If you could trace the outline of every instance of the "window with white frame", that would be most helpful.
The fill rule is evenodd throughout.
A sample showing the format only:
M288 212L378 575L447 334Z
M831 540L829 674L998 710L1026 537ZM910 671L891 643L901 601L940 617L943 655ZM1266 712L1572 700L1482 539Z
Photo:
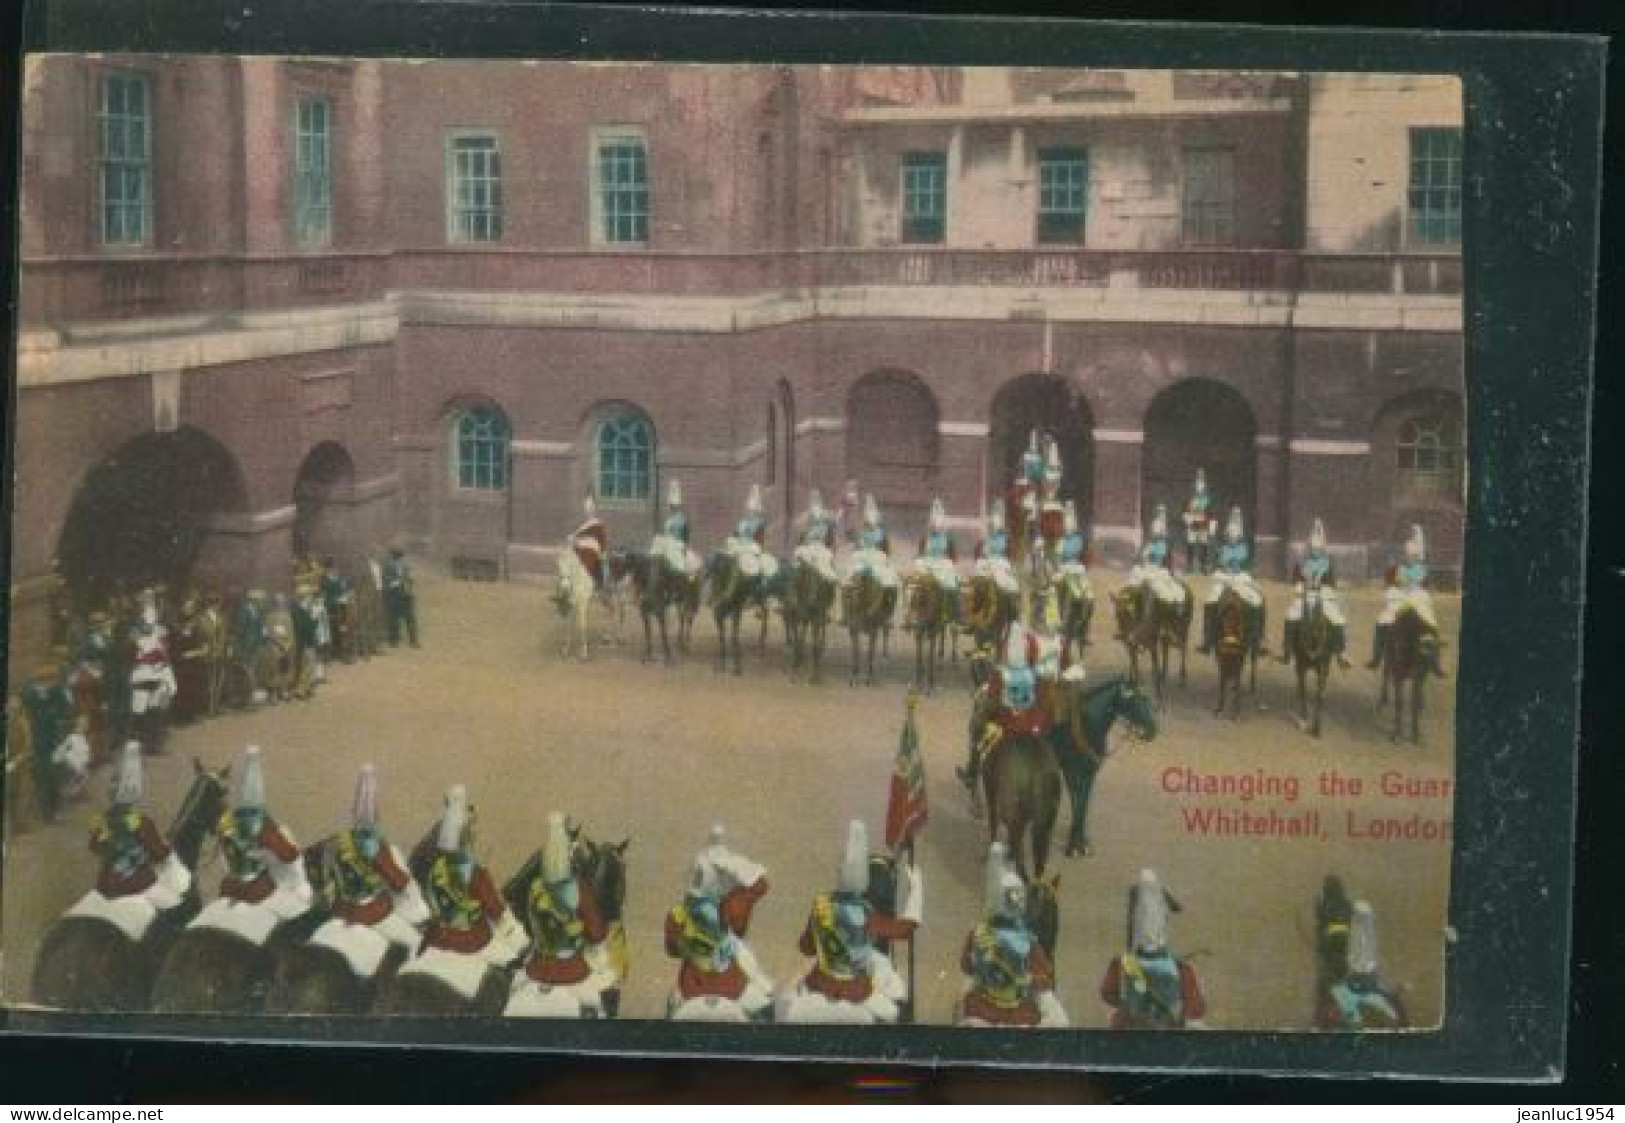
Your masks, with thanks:
M98 103L100 188L100 241L106 246L138 246L150 244L152 234L152 142L151 83L145 74L112 70L101 75Z
M945 235L947 199L946 154L939 151L905 153L902 165L902 223L901 238L904 243L921 244L943 242Z
M331 102L325 97L307 96L297 99L295 114L295 125L293 214L295 242L302 246L319 246L329 244L332 235L331 132L332 113Z
M1230 147L1187 148L1183 153L1182 240L1188 245L1230 246L1236 243L1236 195L1235 152Z
M646 501L652 493L653 439L650 425L640 416L626 411L607 418L600 426L597 439L596 493L603 500Z
M1456 128L1415 128L1410 131L1410 170L1408 195L1411 244L1418 246L1459 246L1461 239L1462 201L1461 130Z
M1040 149L1038 156L1039 182L1039 203L1037 240L1041 243L1081 243L1084 239L1087 210L1089 168L1087 151L1080 148Z
M455 420L453 452L453 476L458 488L473 490L500 490L507 487L510 432L507 420L500 411L490 407L476 407L460 413Z
M640 130L617 128L597 130L593 135L592 179L593 241L599 244L646 244L649 240L650 210L650 184L646 139Z
M448 240L454 243L494 242L501 239L503 225L503 205L500 149L497 136L490 133L458 133L450 138L448 150Z

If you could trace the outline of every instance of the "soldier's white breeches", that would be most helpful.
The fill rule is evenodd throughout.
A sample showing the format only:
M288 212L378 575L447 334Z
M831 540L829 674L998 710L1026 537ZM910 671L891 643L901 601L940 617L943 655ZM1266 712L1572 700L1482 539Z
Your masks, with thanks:
M1148 586L1157 599L1173 605L1184 604L1188 595L1185 588L1176 581L1165 567L1144 565L1131 572L1131 582Z
M1410 607L1427 626L1436 630L1438 626L1436 614L1430 593L1422 588L1407 590L1396 588L1389 588L1384 595L1384 605L1378 617L1378 623L1382 625L1392 624L1399 612L1406 607Z
M974 569L975 576L991 577L999 588L1013 595L1018 595L1020 591L1019 580L1009 559L1001 558L982 558L977 560Z
M1226 588L1233 589L1249 607L1257 608L1263 605L1262 592L1249 574L1242 573L1231 575L1222 573L1214 576L1210 584L1206 603L1210 605L1217 604Z
M915 560L915 572L921 575L930 577L945 588L952 589L957 585L958 579L957 569L952 561L946 558L922 556Z
M797 547L792 557L798 562L809 565L829 582L838 582L839 578L834 565L834 554L828 547L820 543L807 543Z
M900 584L899 575L890 563L888 556L882 550L866 548L856 551L848 578L855 578L865 573L872 575L881 585L890 588L897 588Z
M1306 614L1306 609L1314 604L1318 598L1321 610L1328 622L1338 627L1347 627L1347 617L1340 600L1332 589L1323 589L1317 594L1307 595L1303 587L1299 584L1287 607L1286 620L1290 622L1300 622Z

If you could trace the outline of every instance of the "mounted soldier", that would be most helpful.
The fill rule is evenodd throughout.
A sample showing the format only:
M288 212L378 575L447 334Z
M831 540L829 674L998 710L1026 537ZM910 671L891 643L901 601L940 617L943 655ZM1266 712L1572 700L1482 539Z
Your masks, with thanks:
M865 824L856 820L850 822L835 892L817 895L799 942L799 950L814 961L810 970L781 1000L778 1020L792 1022L830 1022L895 1023L911 995L892 964L887 947L890 941L908 939L918 925L918 881L905 865L896 866L900 882L896 896L903 903L895 917L881 912L869 900L870 881L868 839Z
M932 500L926 533L915 562L916 573L933 579L956 603L959 577L956 565L956 551L951 532L948 528L945 508L940 497ZM957 607L953 613L957 617Z
M609 537L607 527L599 516L595 500L589 495L583 499L583 517L581 522L570 534L570 544L575 554L591 578L595 591L602 592L605 586L606 574L606 561L609 549Z
M725 542L724 552L734 558L741 574L748 578L770 581L778 572L778 560L765 550L765 517L760 485L752 484L748 494L744 513Z
M226 870L218 897L194 919L191 928L217 928L241 936L255 946L262 946L279 924L305 916L312 908L313 892L304 868L301 849L291 833L268 813L262 753L258 746L249 746L242 761L237 804L223 815L217 829Z
M1328 980L1317 1015L1318 1027L1331 1030L1392 1029L1405 1028L1409 1024L1403 1000L1381 977L1374 910L1369 902L1362 900L1354 903L1348 924L1346 970L1340 977Z
M432 962L433 952L474 958L489 967L504 969L517 961L527 946L524 934L499 893L486 867L478 862L474 852L475 814L463 785L455 785L447 791L434 854L425 875L424 896L431 917L423 936L421 955L401 969L402 976L418 973L442 973Z
M667 514L660 533L656 534L650 543L650 554L664 564L672 575L679 578L689 578L700 571L703 563L690 547L691 529L689 518L684 505L680 481L674 478L668 483L667 498Z
M1438 659L1438 619L1427 584L1430 570L1426 558L1425 536L1421 525L1413 525L1404 547L1404 558L1398 565L1391 567L1387 575L1384 603L1378 617L1374 635L1372 658L1366 665L1368 669L1377 669L1384 661L1390 627L1401 611L1408 609L1414 612L1434 642L1426 648L1432 653L1427 661L1430 672L1439 677L1445 676Z
M400 853L381 832L378 819L378 783L375 769L368 763L358 776L351 828L337 835L328 851L330 889L334 898L331 910L336 922L367 929L409 953L417 949L422 939L418 927L428 919L428 910L419 890L403 866ZM319 931L313 942L321 940Z
M1020 583L1011 560L1011 537L1006 527L1003 507L996 502L990 506L985 522L985 536L977 548L973 571L975 576L991 578L1002 591L1013 596L1019 595Z
M1129 891L1128 946L1126 953L1113 959L1101 984L1101 998L1113 1008L1110 1029L1165 1029L1192 1028L1206 1015L1205 1001L1193 968L1171 952L1168 928L1170 913L1181 911L1179 903L1164 889L1153 870L1145 869Z
M1080 662L1061 666L1060 642L1031 630L1018 622L1010 627L1001 664L993 669L986 684L978 691L973 707L972 726L967 764L955 774L975 794L982 774L983 758L1005 739L1013 736L1044 737L1053 723L1042 692L1058 678L1070 682L1081 682L1086 675Z
M573 843L563 815L555 811L548 816L545 837L536 862L535 875L523 889L526 923L532 941L522 975L517 979L505 1015L523 1017L585 1016L602 1017L612 1014L623 971L615 966L616 952L609 947L612 933L592 879L578 876L573 859Z
M961 1005L961 1024L1000 1027L1065 1027L1070 1023L1055 993L1054 967L1049 955L1028 922L1028 895L1026 883L1007 863L1005 844L997 841L990 846L986 875L986 916L967 936L961 958L961 970L971 983Z
M142 747L136 740L126 743L119 761L111 804L106 812L97 816L91 824L90 847L100 863L95 890L66 915L124 914L128 922L116 922L127 931L144 931L153 918L184 905L192 886L192 875L163 837L153 819L140 807L144 797Z
M706 846L695 858L686 895L666 916L664 936L666 954L681 962L676 990L668 1003L668 1015L677 1020L743 1021L768 1019L772 1013L773 984L744 940L754 906L769 891L765 868L726 846L723 827L713 826Z
M795 560L812 566L828 581L837 583L838 577L834 565L834 552L836 544L836 518L823 507L821 493L814 488L811 493L803 531L793 556Z
M1155 508L1140 559L1130 570L1129 584L1147 590L1158 599L1177 606L1186 603L1186 589L1172 577L1169 567L1170 551L1169 547L1166 504L1158 504Z
M1262 640L1262 616L1264 605L1262 592L1249 571L1250 552L1245 539L1241 510L1234 506L1230 510L1225 529L1225 541L1219 548L1218 567L1212 578L1203 611L1203 639L1198 651L1203 654L1211 653L1218 639L1218 604L1226 591L1234 591L1245 604L1248 616L1247 633L1250 645L1260 644Z
M871 577L883 587L896 589L900 583L899 577L891 563L889 553L890 543L881 512L872 492L865 497L863 523L858 535L848 580L853 581L865 576Z
M1211 565L1211 545L1214 520L1204 470L1198 467L1195 479L1193 491L1183 514L1185 532L1187 567L1205 576L1209 573Z
M1334 566L1328 550L1324 524L1318 516L1313 523L1304 556L1295 566L1292 574L1293 594L1288 606L1283 626L1283 649L1279 657L1280 663L1290 662L1302 621L1311 616L1317 607L1331 629L1332 649L1339 664L1346 668L1351 665L1345 654L1347 619L1341 600L1337 593Z

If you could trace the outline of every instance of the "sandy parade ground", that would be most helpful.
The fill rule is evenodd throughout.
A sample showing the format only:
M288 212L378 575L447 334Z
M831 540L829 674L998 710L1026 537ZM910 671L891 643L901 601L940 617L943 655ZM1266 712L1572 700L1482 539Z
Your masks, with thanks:
M716 634L702 611L693 649L675 668L641 664L636 622L584 662L560 657L561 625L543 587L458 582L424 573L418 583L424 646L337 668L313 700L230 714L173 732L167 756L148 762L148 806L166 825L185 790L194 756L219 766L253 743L265 747L271 812L308 841L346 825L356 770L368 760L379 766L383 828L405 850L430 826L448 784L466 783L477 805L481 856L503 880L541 843L546 812L562 809L601 839L631 838L626 916L632 961L621 1012L632 1019L662 1017L677 969L661 950L663 913L680 899L691 861L713 822L725 823L731 843L768 867L772 890L757 910L749 939L765 967L786 981L805 968L795 946L813 894L834 887L847 820L864 817L878 847L913 658L911 638L899 631L877 687L848 687L846 633L832 629L824 684L790 683L781 627L774 621L766 657L750 644L742 677L714 673ZM1102 973L1124 942L1126 888L1142 867L1153 866L1184 909L1172 920L1175 950L1194 955L1215 1028L1309 1029L1314 1011L1313 901L1323 878L1334 871L1378 912L1384 975L1402 988L1417 1026L1440 1020L1454 775L1454 682L1459 600L1438 596L1449 678L1431 684L1421 746L1391 743L1375 712L1377 675L1364 669L1379 592L1371 586L1347 591L1354 670L1332 672L1322 739L1302 735L1292 722L1289 668L1260 664L1259 710L1245 705L1240 723L1212 716L1216 671L1192 649L1187 687L1175 687L1154 743L1118 739L1093 794L1090 857L1051 859L1062 880L1057 967L1061 999L1076 1026L1104 1027L1110 1011L1098 994ZM931 813L918 848L925 879L925 921L917 938L919 1021L948 1022L962 987L958 954L980 911L987 834L952 772L964 759L970 697L963 660L918 710ZM0 942L4 997L21 1000L42 931L92 883L95 867L84 841L92 804L74 805L53 826L7 821ZM1095 623L1087 675L1097 680L1127 667L1103 608ZM1268 583L1270 645L1278 647L1287 587ZM222 873L213 853L202 880L212 896ZM107 772L94 779L92 801L106 798ZM1100 573L1096 589L1116 588L1123 575Z

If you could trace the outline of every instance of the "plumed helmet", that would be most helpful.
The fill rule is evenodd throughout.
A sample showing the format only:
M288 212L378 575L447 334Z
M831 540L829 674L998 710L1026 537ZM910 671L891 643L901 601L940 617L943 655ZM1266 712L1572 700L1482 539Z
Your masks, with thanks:
M678 479L674 478L668 483L667 503L669 507L679 507L683 505L683 501L681 485Z
M1311 530L1309 540L1309 546L1312 551L1321 552L1325 550L1327 545L1325 529L1322 520L1318 517L1314 520Z
M989 846L984 873L984 899L987 910L991 913L999 912L1003 894L1003 878L1009 870L1006 844L1001 841L995 841Z
M1130 950L1134 952L1159 952L1167 949L1169 942L1169 900L1155 872L1149 869L1142 869L1136 884L1130 888Z
M1207 486L1204 469L1199 467L1197 470L1195 478L1195 492L1202 493L1206 491Z
M353 803L353 826L370 828L376 826L378 821L378 780L376 770L373 764L367 762L362 768L358 776Z
M256 745L251 745L246 748L241 767L238 804L240 808L263 810L266 805L265 783L261 748Z
M1373 908L1368 901L1361 900L1354 903L1350 926L1348 949L1348 964L1350 972L1357 975L1371 975L1378 971L1380 961L1375 917Z
M1017 622L1010 625L1005 652L1005 664L1014 667L1025 667L1030 665L1028 631L1021 623Z
M1041 452L1039 431L1034 427L1030 432L1028 448L1028 452L1032 454L1040 454Z
M1052 438L1048 441L1046 451L1046 465L1045 472L1046 478L1052 482L1058 482L1062 476L1062 467L1058 442Z
M928 523L929 528L933 530L940 530L944 528L946 521L946 513L944 505L940 498L933 498Z
M1000 531L1004 529L1004 513L1002 505L995 500L989 506L987 517L987 526L990 531Z
M450 853L460 852L466 844L470 819L470 811L466 788L458 783L447 790L444 797L442 814L437 844L440 851Z
M1077 532L1079 528L1075 510L1075 506L1073 500L1067 500L1064 505L1063 512L1063 530L1069 534Z
M1000 879L998 900L993 911L1006 919L1013 921L1024 919L1026 914L1027 898L1027 888L1025 883L1017 872L1007 869Z
M1244 529L1242 513L1239 506L1232 506L1228 515L1226 527L1226 536L1228 540L1233 542L1240 541L1244 536Z
M821 492L818 488L811 489L809 500L809 516L814 519L824 517L827 513L823 503Z
M746 505L747 513L758 514L764 510L760 485L753 483L748 494Z
M865 824L859 820L854 820L849 823L839 874L838 890L843 893L864 895L869 887L868 852L868 838Z
M881 513L877 502L872 492L865 495L863 515L866 525L873 526L879 526L881 521Z
M1158 504L1151 520L1150 533L1152 537L1165 537L1167 533L1167 517L1165 504Z
M597 512L596 502L590 494L585 496L582 504L584 514L590 518L595 516Z
M124 745L116 775L112 800L114 804L132 806L140 803L144 793L144 782L142 752L140 742L131 739Z
M1410 534L1405 544L1405 551L1407 559L1414 561L1423 561L1426 555L1425 538L1422 527L1418 524L1412 526Z
M571 847L564 815L555 811L548 814L541 852L541 875L545 884L554 885L568 880L572 876Z
M721 896L725 889L722 872L714 859L714 855L725 848L725 829L721 824L711 826L706 845L696 857L691 872L689 892L695 895L717 898Z

